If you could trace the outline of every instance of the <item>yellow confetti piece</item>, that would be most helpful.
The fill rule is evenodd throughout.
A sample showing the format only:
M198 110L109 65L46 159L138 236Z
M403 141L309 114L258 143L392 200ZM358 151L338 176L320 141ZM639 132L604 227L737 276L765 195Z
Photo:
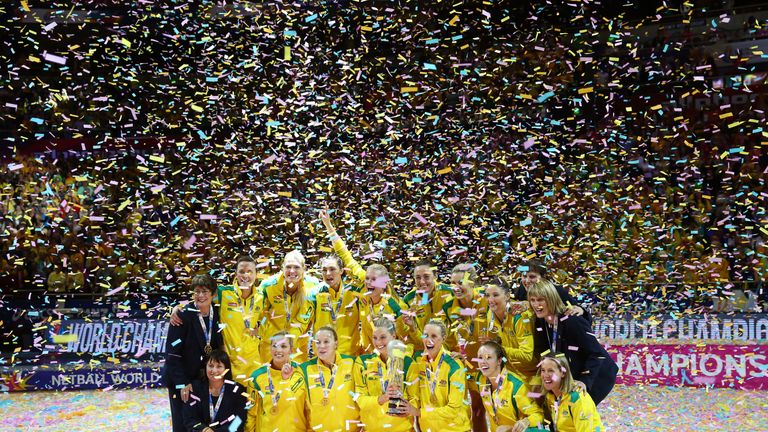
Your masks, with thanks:
M289 198L292 197L292 193L290 192L285 192L282 191L278 192L279 197L280 196L287 197Z
M451 172L452 170L452 168L450 167L448 167L437 171L437 174L446 174Z
M77 334L66 334L62 335L53 335L52 337L53 343L58 344L64 344L77 342L78 338L77 339Z
M124 209L129 205L130 205L132 201L129 199L120 204L119 208L118 206L118 211L120 211Z
M191 107L194 111L199 112L203 112L204 109L201 107L195 104L192 104Z
M124 38L123 38L119 41L127 48L131 48L132 44L130 41Z
M152 155L148 158L151 160L156 162L163 163L165 162L165 158L164 155L156 156L157 155Z
M586 88L581 88L578 90L578 94L585 94L593 92L593 87L588 87Z
M289 61L291 60L291 49L289 46L285 46L284 49L284 60Z
M402 87L401 90L402 93L410 92L414 92L418 91L418 87Z

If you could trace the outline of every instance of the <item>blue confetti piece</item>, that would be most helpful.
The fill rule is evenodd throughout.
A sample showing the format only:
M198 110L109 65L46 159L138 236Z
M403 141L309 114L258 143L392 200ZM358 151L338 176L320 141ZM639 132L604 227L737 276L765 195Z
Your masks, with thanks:
M424 63L423 66L425 70L436 70L436 65L429 63Z
M540 95L537 99L537 101L540 103L544 102L550 98L555 95L555 93L551 91L550 91Z
M317 19L318 17L318 15L316 13L305 18L304 21L308 23L309 22L311 22Z

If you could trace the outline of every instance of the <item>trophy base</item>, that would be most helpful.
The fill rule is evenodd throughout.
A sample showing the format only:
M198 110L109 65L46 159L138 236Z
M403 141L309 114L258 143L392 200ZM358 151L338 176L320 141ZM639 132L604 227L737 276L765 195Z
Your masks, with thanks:
M398 416L401 414L401 410L400 406L401 406L402 399L398 398L391 398L388 403L388 409L387 414L391 416Z

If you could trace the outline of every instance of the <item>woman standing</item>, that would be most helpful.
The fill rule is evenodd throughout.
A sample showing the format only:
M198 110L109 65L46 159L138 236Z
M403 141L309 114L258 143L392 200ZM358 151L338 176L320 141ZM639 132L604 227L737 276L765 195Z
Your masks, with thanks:
M401 399L404 389L391 384L387 381L389 354L386 348L390 342L396 339L396 331L394 323L387 318L381 317L376 319L374 323L373 340L375 351L358 357L355 363L355 388L359 395L356 402L359 408L362 427L368 432L405 432L413 430L413 419L409 417L395 417L387 414L390 399ZM411 357L404 357L404 378L406 377L411 363Z
M354 399L355 395L355 384L353 379L354 357L337 354L338 337L334 329L328 325L315 331L314 351L318 356L301 365L307 388L307 402L310 408L309 423L309 428L316 432L357 431L359 427L359 412Z
M446 327L441 321L431 320L424 326L423 339L425 351L411 366L409 376L406 380L414 386L413 392L407 395L409 401L406 405L405 413L418 419L421 432L467 432L471 430L468 406L465 402L466 392L466 369L452 358L449 353L443 346L447 333Z
M546 411L557 432L601 432L605 430L598 413L594 402L588 393L581 392L579 386L574 383L569 364L565 355L561 354L550 353L543 358L540 365L540 375L544 392L543 397Z
M564 352L567 357L574 379L582 382L595 404L599 404L610 392L615 383L618 368L616 364L596 338L590 326L583 317L564 315L566 308L553 285L545 280L532 286L528 293L528 301L536 316L535 329L535 353L542 356L549 352Z
M231 363L228 355L222 350L212 351L206 364L206 370L204 378L193 382L189 403L185 404L183 408L183 414L184 422L188 431L219 432L243 431L246 414L245 406L247 401L244 388L232 380L231 373Z
M200 377L205 359L214 349L220 349L223 345L222 337L219 331L219 318L211 304L212 299L216 291L215 281L207 274L194 276L191 283L194 295L194 301L183 308L178 315L182 322L180 326L169 326L168 334L166 342L166 361L163 371L163 376L169 393L173 431L186 432L183 419L182 410L183 405L189 401L189 396L192 389L192 381Z
M303 432L307 430L308 407L306 403L306 386L298 365L290 360L293 350L293 338L287 331L281 331L272 336L271 343L271 362L255 370L251 376L252 389L251 394L255 404L249 411L247 430L252 432L261 431L270 431Z
M534 350L533 331L534 317L530 310L526 310L521 313L514 314L509 306L510 294L510 287L500 279L496 279L486 286L485 292L488 306L486 334L481 339L490 340L495 339L499 340L507 356L508 361L506 365L509 369L528 380L536 375L536 364L534 360Z
M480 372L477 377L477 385L489 418L492 432L522 432L531 428L538 427L543 424L543 413L540 407L528 397L529 389L523 377L504 368L506 357L501 345L492 341L482 343L478 355L478 364Z

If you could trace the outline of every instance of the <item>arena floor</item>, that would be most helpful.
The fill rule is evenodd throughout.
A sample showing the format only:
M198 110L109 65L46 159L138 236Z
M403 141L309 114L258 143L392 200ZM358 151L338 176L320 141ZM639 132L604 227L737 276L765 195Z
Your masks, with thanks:
M715 389L656 387L634 387L618 386L600 408L607 431L647 431L768 431L768 391L740 391L728 389ZM0 422L0 431L65 431L70 432L82 430L97 431L168 431L169 415L165 389L146 390L49 392L0 394L0 412L4 413Z

